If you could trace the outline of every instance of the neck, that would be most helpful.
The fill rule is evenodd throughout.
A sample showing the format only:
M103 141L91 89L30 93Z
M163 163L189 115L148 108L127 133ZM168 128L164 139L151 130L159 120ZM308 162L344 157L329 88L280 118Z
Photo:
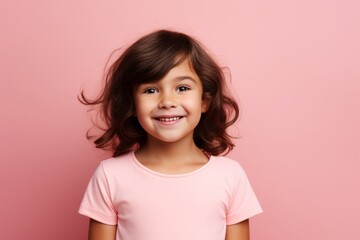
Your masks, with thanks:
M156 159L159 161L164 161L169 162L170 158L172 163L178 162L182 162L186 159L192 159L197 156L204 154L202 152L195 144L193 140L194 139L175 142L162 142L156 139L153 139L150 137L145 145L139 148L138 153L145 156L149 159Z

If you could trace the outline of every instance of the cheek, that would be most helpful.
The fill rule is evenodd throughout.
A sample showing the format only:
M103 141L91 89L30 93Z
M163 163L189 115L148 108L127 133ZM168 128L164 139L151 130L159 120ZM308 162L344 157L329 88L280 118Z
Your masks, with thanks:
M198 99L187 99L187 101L183 103L183 105L186 109L194 114L201 115L201 114L203 111L203 104L201 100L202 99L196 98Z
M151 110L153 107L149 101L141 101L143 102L139 102L135 103L135 109L136 115L139 119L140 118L144 117L150 114Z
M135 110L136 116L141 117L141 116L143 113L144 112L143 107L141 104L135 104Z
M134 97L134 108L136 112L142 111L141 110L142 106L144 105L142 100L140 100L142 99L138 97Z

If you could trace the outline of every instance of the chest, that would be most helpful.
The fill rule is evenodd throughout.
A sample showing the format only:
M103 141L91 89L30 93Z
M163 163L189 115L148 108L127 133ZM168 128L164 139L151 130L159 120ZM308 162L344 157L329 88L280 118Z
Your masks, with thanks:
M191 222L197 225L204 225L207 227L212 224L213 220L225 222L228 205L231 200L231 190L222 180L210 182L203 178L189 179L160 179L144 178L138 179L131 184L119 184L117 189L113 189L114 195L113 203L118 212L118 216L119 222L130 223L134 225L138 224L143 225L155 220L163 226L170 222L173 224L184 224L184 222Z

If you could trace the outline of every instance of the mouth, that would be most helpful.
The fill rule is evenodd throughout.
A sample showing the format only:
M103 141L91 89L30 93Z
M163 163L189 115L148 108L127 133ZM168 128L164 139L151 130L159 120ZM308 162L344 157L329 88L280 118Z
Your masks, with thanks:
M181 116L178 116L174 117L156 117L155 119L161 122L173 122L178 120L182 118Z

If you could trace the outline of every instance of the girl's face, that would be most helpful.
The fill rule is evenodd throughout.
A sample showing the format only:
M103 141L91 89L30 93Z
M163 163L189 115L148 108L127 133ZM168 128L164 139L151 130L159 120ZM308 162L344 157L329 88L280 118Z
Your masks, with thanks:
M134 93L134 98L136 115L141 126L148 133L148 139L154 138L163 142L176 142L185 139L193 140L193 132L200 120L201 114L207 110L209 101L203 98L203 92L201 79L191 70L188 59L171 69L165 77L158 81L153 83L145 83L138 86Z

